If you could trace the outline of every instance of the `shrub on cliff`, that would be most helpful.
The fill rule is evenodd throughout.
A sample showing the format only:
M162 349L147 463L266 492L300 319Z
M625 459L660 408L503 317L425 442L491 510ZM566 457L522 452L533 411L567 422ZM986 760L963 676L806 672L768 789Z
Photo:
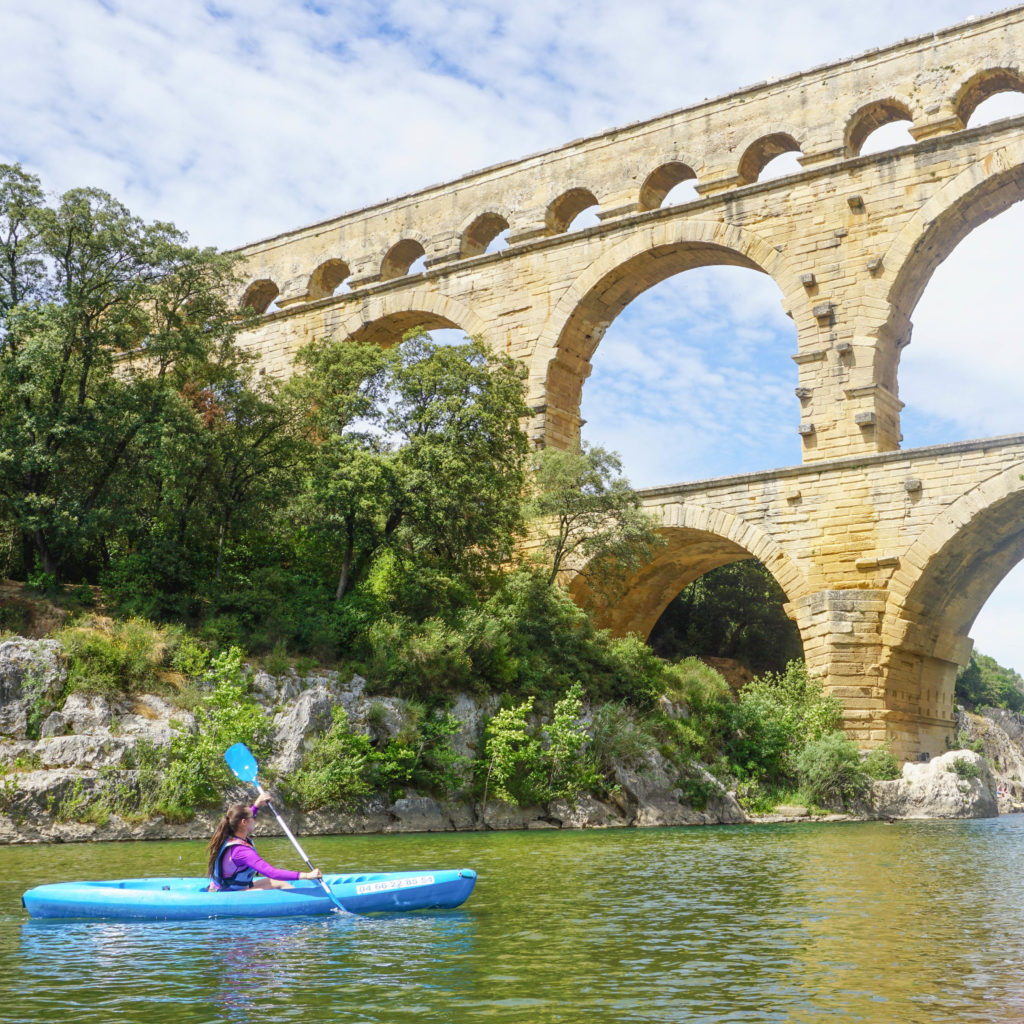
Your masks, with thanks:
M740 720L729 750L730 758L741 778L771 787L794 781L797 773L795 759L806 745L839 728L842 710L839 700L824 693L821 681L809 674L804 663L792 661L783 673L767 673L744 686L739 695Z
M171 819L180 820L189 818L197 807L220 805L224 792L237 782L224 763L224 752L235 743L244 742L261 762L270 754L270 726L262 708L249 693L249 686L242 669L242 652L233 648L214 657L203 679L211 688L202 697L195 710L196 733L181 731L172 740L167 763L155 800L159 810Z

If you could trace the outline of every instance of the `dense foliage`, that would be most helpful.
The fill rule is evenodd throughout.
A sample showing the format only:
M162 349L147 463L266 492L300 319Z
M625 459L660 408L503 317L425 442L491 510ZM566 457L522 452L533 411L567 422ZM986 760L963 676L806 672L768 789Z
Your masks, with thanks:
M757 673L782 670L789 661L802 657L802 645L797 628L784 612L785 594L768 570L757 560L744 560L726 565L705 574L685 588L667 607L652 631L649 643L660 656L671 659L704 655L733 658Z
M546 528L541 547L549 584L553 584L564 569L571 568L586 581L594 595L609 601L613 599L624 576L647 563L658 540L652 520L641 508L639 498L621 474L621 462L617 455L601 447L585 445L565 451L544 447L533 459L529 515L545 523Z
M1024 712L1024 680L1016 671L1002 667L992 657L972 652L970 663L959 671L956 682L955 695L956 701L971 710L985 706L1008 709L1017 712Z

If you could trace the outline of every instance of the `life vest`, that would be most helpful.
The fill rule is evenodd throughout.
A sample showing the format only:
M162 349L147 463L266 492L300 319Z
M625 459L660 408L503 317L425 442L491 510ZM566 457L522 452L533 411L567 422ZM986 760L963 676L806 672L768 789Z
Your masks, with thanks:
M253 879L257 872L254 868L241 867L237 869L235 873L229 876L223 875L223 859L225 852L230 846L245 845L255 849L252 839L242 840L236 837L229 837L222 845L215 859L212 876L212 880L219 890L226 891L250 889L253 883Z

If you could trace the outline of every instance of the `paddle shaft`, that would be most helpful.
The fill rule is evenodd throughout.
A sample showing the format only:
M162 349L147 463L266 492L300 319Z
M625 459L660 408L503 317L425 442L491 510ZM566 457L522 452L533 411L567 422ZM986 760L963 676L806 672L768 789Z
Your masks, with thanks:
M302 859L311 871L315 870L311 861L292 832L277 811L269 799L266 804L270 809L280 827L291 842ZM322 877L318 881L325 892L340 910L346 910L331 891ZM268 795L256 778L254 782L260 796Z

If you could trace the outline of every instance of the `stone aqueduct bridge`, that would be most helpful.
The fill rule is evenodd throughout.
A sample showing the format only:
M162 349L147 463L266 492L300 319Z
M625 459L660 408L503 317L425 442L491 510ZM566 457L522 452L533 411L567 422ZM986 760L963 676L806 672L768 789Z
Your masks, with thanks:
M904 758L943 749L952 724L954 671L969 656L971 623L996 584L1024 553L1024 437L900 452L898 368L901 349L910 341L912 310L934 270L971 229L1024 197L1024 117L968 128L974 108L995 92L1024 91L1024 7L1017 8L508 163L245 247L247 283L238 300L266 315L246 337L270 372L287 372L296 348L316 336L390 344L411 326L464 329L526 364L533 442L564 447L578 439L581 390L603 332L630 300L660 281L695 267L729 263L770 274L796 327L793 426L802 437L802 467L645 492L645 502L662 515L667 544L605 619L613 629L647 632L671 596L702 572L729 561L756 556L771 570L786 592L810 665L844 701L850 732L867 745L889 737ZM865 140L879 125L907 120L914 143L876 155L859 155ZM759 182L766 163L787 150L799 153L800 173ZM662 206L671 188L694 178L698 198L682 205ZM573 231L575 215L597 207L599 224ZM492 253L492 240L507 230L508 247Z

